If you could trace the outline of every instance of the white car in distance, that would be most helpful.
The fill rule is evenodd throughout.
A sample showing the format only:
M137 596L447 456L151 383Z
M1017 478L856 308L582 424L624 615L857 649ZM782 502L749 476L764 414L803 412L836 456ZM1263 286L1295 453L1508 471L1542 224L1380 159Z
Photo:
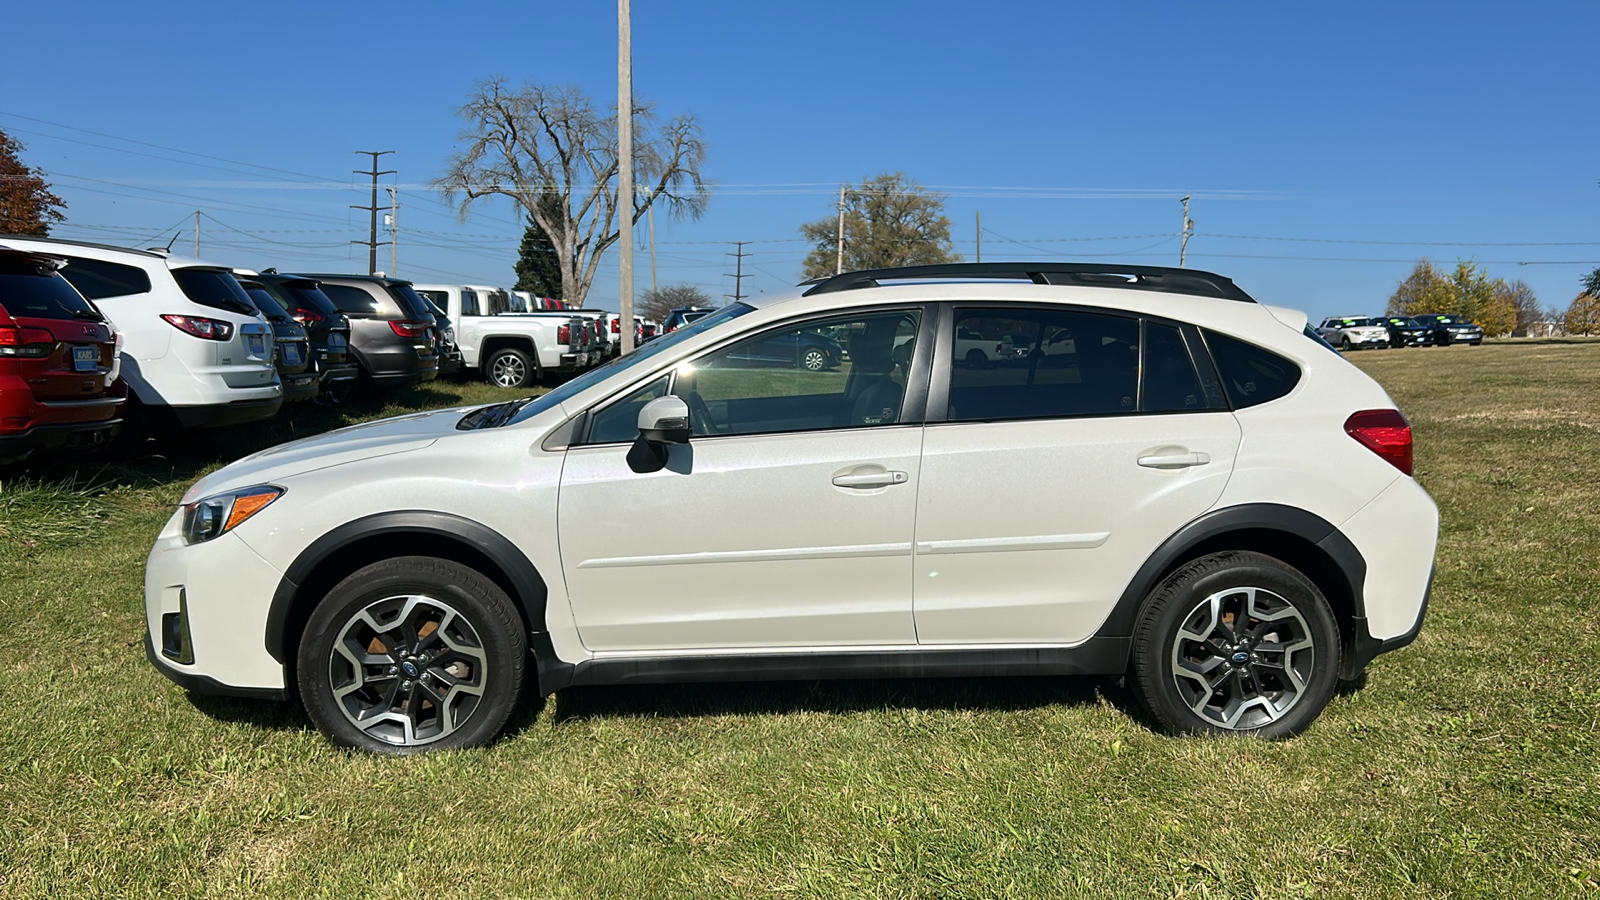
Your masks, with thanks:
M154 544L146 569L147 655L164 675L199 692L300 699L323 734L339 745L395 754L472 746L492 740L523 692L669 680L1130 673L1130 690L1164 731L1291 736L1315 721L1341 678L1356 679L1377 654L1406 646L1422 627L1439 523L1435 505L1411 477L1411 428L1377 382L1306 334L1304 314L1261 305L1226 278L1198 271L1115 265L996 263L859 272L730 305L537 398L386 419L275 447L209 474L190 489ZM1069 332L1074 350L963 365L962 332L1040 340ZM837 367L812 372L766 350L814 341L819 334L849 334L849 357Z

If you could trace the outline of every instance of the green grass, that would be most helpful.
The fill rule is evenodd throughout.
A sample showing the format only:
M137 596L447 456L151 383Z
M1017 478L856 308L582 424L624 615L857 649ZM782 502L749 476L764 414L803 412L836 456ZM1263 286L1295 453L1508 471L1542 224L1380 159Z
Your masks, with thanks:
M1359 353L1352 359L1386 385L1417 428L1417 474L1444 514L1429 622L1414 646L1373 663L1366 689L1340 694L1310 731L1288 742L1174 739L1151 733L1116 686L1093 678L897 681L588 688L525 704L506 739L484 750L394 761L340 752L322 741L295 706L189 697L149 668L142 654L142 561L155 534L193 478L258 446L377 415L510 395L487 387L444 384L400 394L386 407L306 411L132 462L61 465L4 476L0 502L0 896L349 896L1253 897L1600 896L1600 562L1600 343L1548 343Z

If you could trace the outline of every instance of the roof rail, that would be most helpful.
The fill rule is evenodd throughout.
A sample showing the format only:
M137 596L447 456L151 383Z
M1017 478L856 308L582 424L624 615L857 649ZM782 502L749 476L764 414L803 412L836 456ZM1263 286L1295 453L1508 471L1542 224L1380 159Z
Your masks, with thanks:
M925 279L961 280L990 279L1026 280L1035 284L1106 287L1208 296L1253 303L1258 302L1227 277L1199 270L1108 263L1032 262L938 264L863 270L815 280L806 295L879 286L882 281Z

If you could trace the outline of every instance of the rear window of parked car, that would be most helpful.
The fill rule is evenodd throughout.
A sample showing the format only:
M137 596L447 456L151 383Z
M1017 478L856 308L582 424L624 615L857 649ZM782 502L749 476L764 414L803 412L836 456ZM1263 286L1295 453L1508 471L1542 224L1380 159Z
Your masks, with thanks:
M78 257L69 257L68 265L62 269L61 274L85 297L92 300L147 293L153 288L148 275L142 268Z
M192 302L209 307L247 314L257 313L257 307L230 272L208 269L187 268L173 270L173 276L182 291Z
M1206 329L1204 336L1230 402L1235 409L1261 404L1287 395L1299 381L1302 373L1298 366L1289 360L1262 348Z
M328 284L324 283L321 287L322 292L328 297L341 312L361 316L375 315L378 311L378 300L363 288L343 285Z
M390 294L395 297L398 304L407 316L413 318L420 318L432 315L427 303L408 283L388 285Z
M15 318L65 319L78 318L97 321L103 317L73 289L70 283L57 276L51 267L28 259L0 255L0 309Z

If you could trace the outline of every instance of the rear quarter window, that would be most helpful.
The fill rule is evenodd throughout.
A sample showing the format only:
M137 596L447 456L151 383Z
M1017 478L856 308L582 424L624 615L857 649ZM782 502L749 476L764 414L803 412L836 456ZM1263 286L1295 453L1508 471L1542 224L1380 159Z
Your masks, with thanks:
M1236 409L1262 404L1286 396L1301 379L1301 370L1295 363L1268 350L1210 330L1204 330L1203 334L1231 405Z
M92 300L148 293L153 288L148 274L138 267L79 257L68 257L68 264L61 271L62 276L85 297Z

